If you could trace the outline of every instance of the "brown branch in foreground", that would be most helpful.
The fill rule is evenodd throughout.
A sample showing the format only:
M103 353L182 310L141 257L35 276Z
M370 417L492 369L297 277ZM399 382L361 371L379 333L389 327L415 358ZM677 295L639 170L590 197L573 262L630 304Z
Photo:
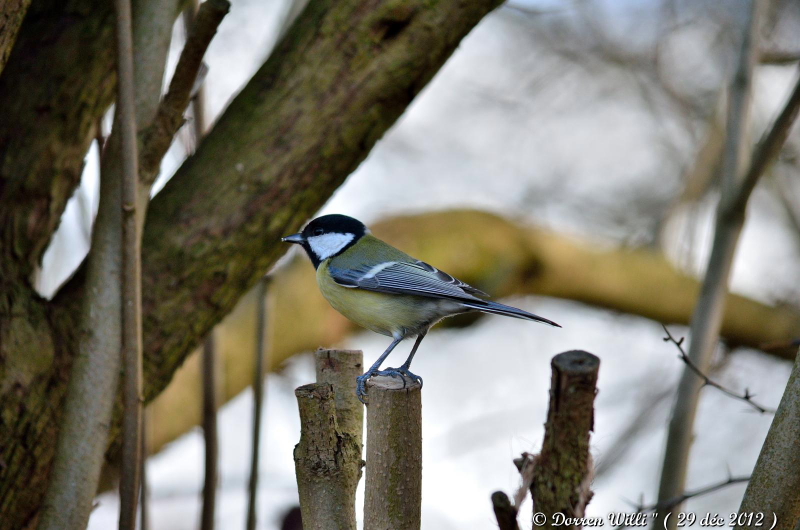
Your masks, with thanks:
M256 338L255 365L252 387L254 402L252 424L251 462L248 488L248 508L246 524L246 530L255 530L257 523L257 497L260 460L261 420L263 404L265 369L268 365L267 350L267 301L269 278L264 276L259 283L257 291Z
M361 472L361 462L360 449L349 435L340 431L337 422L333 387L325 382L298 387L295 392L298 402L301 425L301 437L294 450L295 468L304 530L325 530L333 528L348 530L356 530L355 505L355 491Z
M161 161L170 146L175 135L184 122L183 114L189 103L193 87L202 63L203 57L220 23L229 10L231 4L226 0L207 0L200 5L180 57L168 89L160 104L154 121L145 132L141 157L141 178L144 183L151 184L157 175Z
M491 499L495 516L498 524L499 530L519 530L519 526L517 522L517 508L511 502L506 494L501 491L497 491L492 494Z
M131 0L116 0L117 64L118 89L117 104L119 109L117 125L121 133L121 164L122 190L120 207L122 211L122 346L124 411L120 489L120 511L119 530L135 530L140 489L142 403L142 374L143 368L142 347L141 268L141 243L137 223L137 202L139 178L134 71Z
M553 528L553 515L560 512L567 517L583 517L585 508L592 496L590 487L593 474L589 443L594 424L594 403L600 359L588 352L575 350L556 355L551 361L552 375L549 407L542 450L537 459L531 489L535 510L545 515L544 528Z
M421 522L421 482L422 460L421 385L409 379L402 380L386 376L371 378L367 384L369 399L367 414L366 476L364 510L364 530L419 530Z
M746 403L762 414L766 413L775 414L775 409L765 407L757 403L753 399L755 396L751 394L746 387L743 394L731 390L708 377L691 359L684 350L683 346L684 338L675 339L666 326L661 324L667 336L662 339L666 342L672 342L679 349L679 357L691 371L695 373L703 382L703 385L712 387L735 399L740 400Z
M215 523L215 513L218 476L218 441L217 418L218 405L217 396L217 369L216 365L217 355L214 333L213 330L207 337L203 346L202 384L203 388L203 433L205 449L204 456L204 481L202 499L201 530L213 530Z

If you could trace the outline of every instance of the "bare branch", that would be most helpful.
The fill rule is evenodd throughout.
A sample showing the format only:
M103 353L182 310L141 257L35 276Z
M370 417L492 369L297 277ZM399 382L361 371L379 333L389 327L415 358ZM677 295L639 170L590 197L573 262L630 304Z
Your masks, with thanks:
M144 133L143 145L141 157L141 180L148 186L155 180L162 159L172 142L173 138L184 122L183 114L188 105L194 84L202 64L203 57L222 20L230 8L230 3L226 0L207 0L200 5L178 62L167 93L162 100L153 123Z
M255 530L257 523L257 500L261 430L262 424L261 420L263 403L265 369L269 361L267 357L267 301L269 278L265 277L260 280L257 290L256 335L255 367L252 386L254 402L252 424L251 464L248 489L249 493L247 519L246 526L247 530Z
M641 503L633 505L636 513L656 513L662 511L668 511L682 504L687 500L720 490L731 485L750 481L750 476L742 476L736 477L730 476L724 481L720 482L695 490L686 492L678 496L649 505L644 505ZM625 528L629 525L624 524L617 527L617 529Z
M765 407L756 403L753 399L755 396L746 389L743 394L730 390L719 383L709 378L692 360L687 354L683 347L684 338L675 339L666 326L662 324L663 329L667 335L663 340L666 342L672 342L679 349L679 357L686 365L689 369L693 372L703 381L703 385L712 387L735 399L741 400L755 409L760 413L764 413L775 414L775 409Z
M800 111L800 79L798 79L784 107L771 127L765 133L756 147L749 167L739 188L732 201L723 207L726 215L744 215L747 202L755 186L768 167L776 160Z
M218 463L217 402L217 388L216 365L217 350L215 342L214 330L209 334L203 346L202 384L203 390L203 433L205 449L203 495L201 522L201 530L213 530L214 526L218 477Z
M737 69L731 81L729 93L726 143L723 156L721 198L717 213L714 239L702 288L692 317L689 356L702 371L707 370L719 337L725 310L729 279L738 241L744 225L744 210L735 214L725 207L739 192L748 152L747 125L749 121L753 71L757 54L757 37L764 0L751 0L743 32ZM682 374L672 415L669 425L658 496L660 501L676 498L684 492L690 450L701 382L687 365ZM675 517L667 521L665 512L659 512L654 523L655 527L675 530L677 522Z

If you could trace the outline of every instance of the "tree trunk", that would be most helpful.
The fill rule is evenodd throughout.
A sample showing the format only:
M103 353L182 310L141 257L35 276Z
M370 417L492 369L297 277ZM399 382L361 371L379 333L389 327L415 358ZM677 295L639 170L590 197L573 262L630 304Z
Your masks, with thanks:
M301 15L270 58L230 106L200 146L151 205L143 237L143 305L146 399L152 399L165 387L188 354L285 250L278 238L295 229L330 196L446 60L469 30L501 0L454 2L449 0L396 2L316 1ZM28 277L57 224L63 207L78 181L82 161L97 119L110 103L114 85L111 7L107 2L41 0L30 9L0 82L0 107L7 111L0 123L0 251L0 338L2 342L0 382L0 512L9 528L20 528L35 520L52 460L62 400L77 337L81 333L76 320L85 290L85 269L81 268L50 304L41 300L26 286ZM111 459L119 449L119 401L111 428Z

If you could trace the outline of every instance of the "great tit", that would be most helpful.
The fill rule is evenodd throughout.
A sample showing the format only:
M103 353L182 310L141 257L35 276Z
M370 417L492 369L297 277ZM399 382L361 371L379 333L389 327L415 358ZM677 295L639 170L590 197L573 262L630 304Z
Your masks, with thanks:
M346 215L332 214L314 219L299 233L284 237L282 241L301 245L314 265L319 288L332 307L358 325L393 339L389 346L367 372L357 378L357 394L361 402L365 402L367 380L374 375L405 376L421 384L423 380L408 369L422 340L430 328L444 318L463 313L478 311L545 323L557 327L562 327L552 321L517 308L481 299L488 295L442 271L410 256L373 236L363 223ZM403 338L417 337L409 356L400 368L390 368L379 372L380 365Z

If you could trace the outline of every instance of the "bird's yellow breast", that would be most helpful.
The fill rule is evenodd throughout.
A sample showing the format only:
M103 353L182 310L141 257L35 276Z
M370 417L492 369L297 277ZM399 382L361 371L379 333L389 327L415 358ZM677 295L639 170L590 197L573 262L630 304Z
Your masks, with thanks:
M328 272L328 263L326 259L318 268L316 274L318 285L323 295L334 308L350 320L363 327L381 334L394 337L415 334L428 319L426 308L421 307L419 297L404 295L385 294L361 289L344 287L336 283Z

